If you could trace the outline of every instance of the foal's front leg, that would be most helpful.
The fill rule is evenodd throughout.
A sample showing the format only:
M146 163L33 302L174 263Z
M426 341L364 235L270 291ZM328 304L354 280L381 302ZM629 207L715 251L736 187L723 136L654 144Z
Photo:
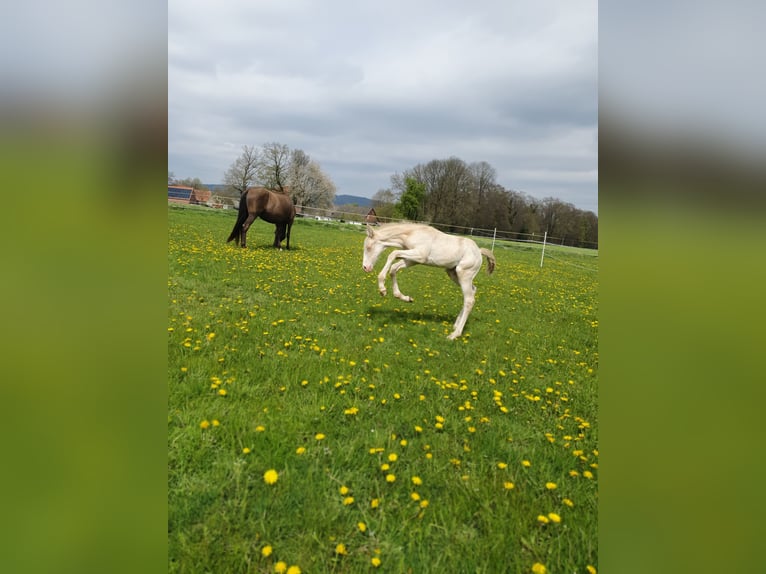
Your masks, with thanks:
M402 300L407 302L411 302L414 300L412 297L402 294L398 287L397 276L397 272L403 268L417 264L415 262L410 260L400 259L391 267L390 274L392 279L393 295Z
M394 288L394 295L401 299L408 301L413 299L404 297L398 289L395 276L396 271L405 266L410 266L421 262L422 257L416 250L395 250L390 253L384 266L378 276L379 291L383 297L388 293L385 286L385 281L390 269L392 276L392 281ZM396 264L396 269L392 269L395 259L400 259L404 260Z

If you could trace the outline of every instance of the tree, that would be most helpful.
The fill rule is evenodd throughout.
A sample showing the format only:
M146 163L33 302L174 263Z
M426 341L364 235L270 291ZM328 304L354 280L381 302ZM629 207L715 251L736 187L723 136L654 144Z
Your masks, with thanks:
M406 177L404 181L405 189L401 195L399 201L396 205L396 210L403 218L411 220L419 220L422 210L422 204L425 197L425 184L412 177Z
M288 175L289 171L291 154L288 146L283 144L272 142L263 145L260 155L260 161L257 162L257 178L260 184L269 189L285 193L288 185Z
M396 197L394 193L391 189L380 189L372 196L372 207L374 208L378 218L383 220L393 218L395 214Z
M231 165L224 176L224 184L241 194L254 184L257 176L257 171L260 159L258 151L252 146L242 146L242 153Z
M296 149L291 152L288 166L286 179L292 199L294 204L307 207L330 208L333 204L336 191L335 185L331 180L321 169L318 163L314 161L302 150Z

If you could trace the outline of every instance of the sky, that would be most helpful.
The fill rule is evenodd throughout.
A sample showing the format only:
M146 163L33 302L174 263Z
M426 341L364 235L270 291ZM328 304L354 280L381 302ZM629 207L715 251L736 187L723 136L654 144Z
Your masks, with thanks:
M357 0L229 0L225 2L169 0L168 7L168 170L179 178L198 178L205 183L219 183L245 145L259 147L272 141L305 151L335 183L337 193L368 197L391 186L391 176L435 159L459 158L468 163L486 161L497 171L496 183L539 199L554 197L587 211L598 212L598 1L436 0L365 2Z

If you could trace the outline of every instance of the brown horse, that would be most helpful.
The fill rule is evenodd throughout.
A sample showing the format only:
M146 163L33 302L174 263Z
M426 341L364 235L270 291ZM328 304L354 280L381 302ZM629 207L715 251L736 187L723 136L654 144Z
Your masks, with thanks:
M246 236L250 226L256 218L260 216L266 222L275 224L275 232L274 247L281 248L281 241L287 238L286 247L289 251L290 233L296 212L295 208L288 194L274 192L262 187L254 187L248 189L241 195L237 220L227 242L234 240L242 247L246 248Z

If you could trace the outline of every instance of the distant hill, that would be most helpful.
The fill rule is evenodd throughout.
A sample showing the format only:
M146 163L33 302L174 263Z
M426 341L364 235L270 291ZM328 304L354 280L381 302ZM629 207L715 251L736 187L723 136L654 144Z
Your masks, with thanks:
M367 207L372 205L372 200L369 198L357 196L349 195L335 195L334 205L338 206L343 205L351 204L355 204L360 206Z

